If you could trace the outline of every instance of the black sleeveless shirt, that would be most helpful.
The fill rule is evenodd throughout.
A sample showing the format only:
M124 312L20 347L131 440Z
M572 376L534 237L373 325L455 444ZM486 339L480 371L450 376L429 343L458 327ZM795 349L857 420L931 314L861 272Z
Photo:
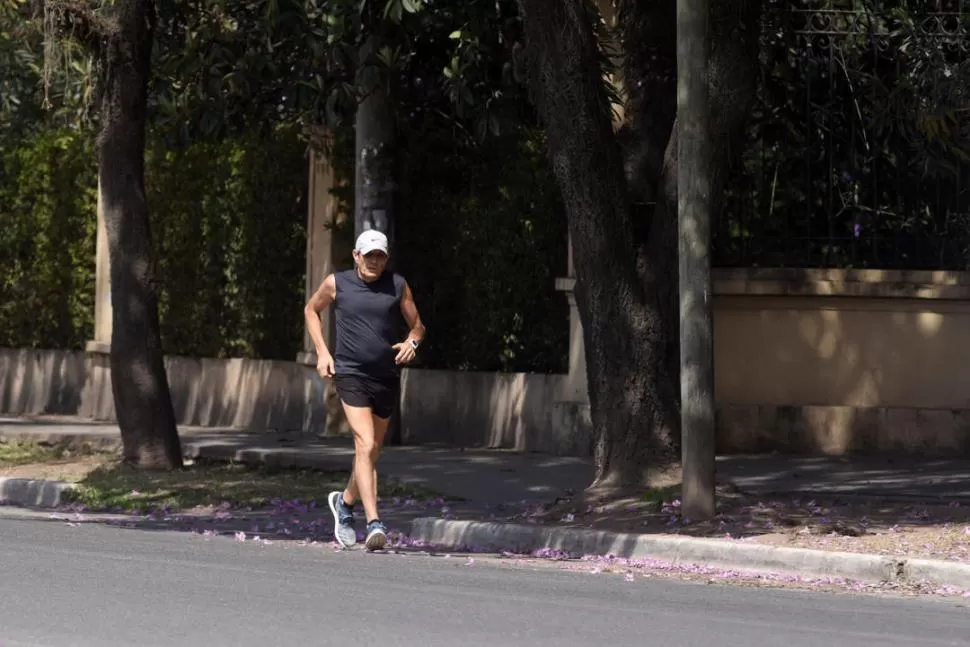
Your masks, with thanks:
M356 375L381 380L394 380L399 376L399 369L394 360L397 353L391 346L404 340L403 330L406 325L399 306L406 281L402 276L387 270L376 281L369 283L361 279L355 269L335 273L336 294L335 303L335 371L337 375Z

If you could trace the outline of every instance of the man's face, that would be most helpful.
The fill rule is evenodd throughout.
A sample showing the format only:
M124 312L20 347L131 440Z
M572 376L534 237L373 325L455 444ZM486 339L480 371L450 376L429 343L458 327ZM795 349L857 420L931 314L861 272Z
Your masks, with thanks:
M373 251L363 255L355 250L354 255L361 276L366 280L375 280L381 276L385 269L387 261L387 255L380 251Z

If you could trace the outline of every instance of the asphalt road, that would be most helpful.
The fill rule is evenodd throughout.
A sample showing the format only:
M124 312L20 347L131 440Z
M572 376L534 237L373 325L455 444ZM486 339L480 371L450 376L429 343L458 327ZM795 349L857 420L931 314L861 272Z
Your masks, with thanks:
M900 599L729 587L645 579L629 582L618 576L570 572L555 568L515 566L479 558L470 566L466 558L344 552L283 542L264 545L225 538L205 539L175 532L126 529L91 523L70 526L65 522L0 513L0 647L302 646L359 645L442 647L573 646L632 644L674 647L781 645L788 647L940 646L970 644L970 610L951 601Z

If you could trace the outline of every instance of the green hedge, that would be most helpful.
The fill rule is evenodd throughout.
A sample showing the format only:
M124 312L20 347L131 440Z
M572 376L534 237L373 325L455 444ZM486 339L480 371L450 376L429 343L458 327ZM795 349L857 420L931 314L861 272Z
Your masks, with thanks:
M554 291L554 278L565 272L566 244L565 222L554 181L546 169L542 137L527 131L498 139L482 147L457 149L445 135L406 145L399 220L400 267L412 283L431 335L422 355L422 366L471 370L566 371L568 312L564 296ZM152 138L146 158L146 187L159 266L160 314L164 348L170 354L205 357L253 357L292 360L302 347L306 235L307 163L304 140L295 129L280 128L265 136L255 135L173 149ZM0 258L6 259L0 287L0 347L79 348L92 337L96 222L96 166L91 136L79 132L49 131L4 148L0 161ZM352 186L345 186L339 196L350 210ZM337 156L336 165L352 164L352 154ZM342 149L352 144L350 133L344 133Z
M153 241L159 258L160 308L163 343L167 353L192 356L294 359L302 344L307 173L303 142L295 130L280 129L261 139L253 138L197 143L182 151L167 150L161 142L154 142L147 155L146 187L151 216ZM4 148L0 158L0 253L4 269L0 283L0 346L17 347L80 348L93 336L97 178L93 140L89 134L69 131L43 131Z
M296 129L279 129L264 137L253 136L217 142L198 142L183 150L167 150L159 143L154 144L147 160L146 186L152 218L154 244L159 258L160 314L164 347L168 353L204 357L252 357L293 360L302 347L306 233L307 164L304 143Z
M97 176L91 139L72 131L42 131L16 143L0 141L0 313L0 347L29 347L80 348L93 335L94 265L96 234L96 198Z
M423 366L468 370L556 372L568 371L568 307L565 295L555 291L555 278L566 275L568 235L559 190L546 162L543 133L525 129L491 140L476 148L455 149L454 136L428 137L419 146L407 146L407 171L403 177L398 233L401 268L411 283L430 333L427 346L421 351Z

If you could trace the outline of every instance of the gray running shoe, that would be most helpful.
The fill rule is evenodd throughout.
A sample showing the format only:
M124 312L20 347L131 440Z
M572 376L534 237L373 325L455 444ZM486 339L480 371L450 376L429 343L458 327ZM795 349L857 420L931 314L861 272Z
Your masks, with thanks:
M329 506L332 512L334 520L334 535L337 542L344 548L348 548L356 544L357 539L353 515L351 507L347 506L343 499L343 494L340 490L329 493L328 500Z
M368 524L365 545L366 549L373 551L382 549L385 545L387 537L387 532L386 528L382 522L375 519Z

